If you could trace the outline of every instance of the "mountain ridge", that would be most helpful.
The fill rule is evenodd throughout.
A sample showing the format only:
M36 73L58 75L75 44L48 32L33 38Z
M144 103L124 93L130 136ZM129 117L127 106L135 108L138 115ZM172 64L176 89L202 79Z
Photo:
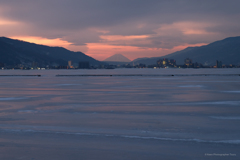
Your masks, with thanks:
M175 59L178 65L180 64L184 64L184 59L189 58L193 60L193 62L196 62L201 63L204 65L214 65L216 64L216 60L220 61L224 64L234 64L239 65L240 63L240 36L235 36L237 37L228 37L222 40L219 40L211 43L207 45L194 47L188 47L182 50L174 52L170 54L163 56L159 57L143 58L133 60L134 63L152 64L156 64L156 62L160 59L166 58L171 59Z
M126 57L121 54L115 54L105 59L104 61L111 62L131 62L131 60L130 60Z
M21 64L30 65L33 61L38 63L42 65L42 66L49 65L67 65L67 61L72 61L73 64L78 64L79 61L89 61L91 65L96 65L101 64L101 62L96 60L92 57L88 56L81 52L74 52L66 49L62 47L54 47L43 45L28 42L20 40L12 39L5 37L0 37L0 59L2 63L6 63L6 65L14 65Z

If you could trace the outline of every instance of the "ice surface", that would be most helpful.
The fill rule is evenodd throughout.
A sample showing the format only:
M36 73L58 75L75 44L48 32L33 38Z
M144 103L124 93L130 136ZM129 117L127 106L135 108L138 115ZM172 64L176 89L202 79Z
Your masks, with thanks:
M55 77L59 75L95 74L103 75L108 74L139 74L143 75L186 74L240 74L240 69L120 69L113 70L31 70L27 71L17 70L1 70L0 74L9 75L17 74L22 75L41 74L41 77L1 77L0 94L0 159L10 160L15 159L56 159L60 160L65 159L110 159L167 159L171 160L180 159L192 159L199 160L206 159L205 153L236 153L236 157L226 157L230 159L239 159L240 139L240 106L240 99L239 95L240 87L240 76L190 76L156 77L147 76L107 77ZM209 157L214 160L220 157Z

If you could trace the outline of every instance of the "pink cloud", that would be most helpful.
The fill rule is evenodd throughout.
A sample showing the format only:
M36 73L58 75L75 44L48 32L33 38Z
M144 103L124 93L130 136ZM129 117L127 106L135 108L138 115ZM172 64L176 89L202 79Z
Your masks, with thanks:
M71 45L73 43L71 43L67 41L62 40L59 38L53 39L49 39L40 37L26 36L13 36L9 38L16 39L17 39L33 43L45 45L52 46L58 46L67 47Z

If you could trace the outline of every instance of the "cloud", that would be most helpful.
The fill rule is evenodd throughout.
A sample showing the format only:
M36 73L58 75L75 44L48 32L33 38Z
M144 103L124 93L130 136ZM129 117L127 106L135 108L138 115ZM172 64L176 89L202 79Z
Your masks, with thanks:
M94 57L101 57L104 55L116 53L120 50L131 57L144 56L144 50L147 56L156 56L157 52L160 55L167 53L165 50L174 50L180 46L204 44L208 43L231 36L240 36L239 28L240 22L239 0L203 0L199 1L195 0L137 0L123 0L119 1L107 0L41 0L36 1L28 0L21 0L21 2L14 0L0 0L0 34L9 37L41 37L42 39L57 40L57 39L71 44L66 46L68 49L81 50L90 55L95 48L91 48L97 46L101 49L101 45L110 50L99 50L99 52L94 52ZM60 42L57 44L64 46ZM141 51L141 55L136 53Z

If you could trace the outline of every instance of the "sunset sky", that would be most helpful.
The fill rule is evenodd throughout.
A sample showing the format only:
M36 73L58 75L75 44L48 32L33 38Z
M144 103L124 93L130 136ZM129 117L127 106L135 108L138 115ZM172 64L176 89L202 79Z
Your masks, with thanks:
M136 58L145 57L156 57L165 55L185 48L189 46L199 46L203 45L232 36L240 36L240 0L39 0L35 1L31 0L0 0L0 36L3 36L51 46L61 46L73 51L80 51L98 60L103 60L112 55L117 54L122 54L132 60Z

